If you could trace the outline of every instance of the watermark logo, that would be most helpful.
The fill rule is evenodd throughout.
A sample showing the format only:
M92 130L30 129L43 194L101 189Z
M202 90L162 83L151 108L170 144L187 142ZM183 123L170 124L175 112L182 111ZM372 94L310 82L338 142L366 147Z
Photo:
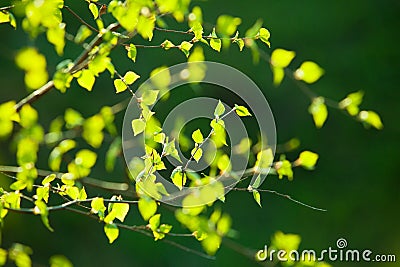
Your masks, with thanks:
M396 254L379 254L375 253L370 249L352 249L348 248L348 241L344 238L339 238L336 242L336 246L325 249L318 252L316 250L308 249L300 251L298 250L294 250L286 251L288 250L268 248L266 244L264 248L256 253L256 259L260 261L268 261L275 262L273 261L288 262L288 261L295 262L338 262L396 262Z

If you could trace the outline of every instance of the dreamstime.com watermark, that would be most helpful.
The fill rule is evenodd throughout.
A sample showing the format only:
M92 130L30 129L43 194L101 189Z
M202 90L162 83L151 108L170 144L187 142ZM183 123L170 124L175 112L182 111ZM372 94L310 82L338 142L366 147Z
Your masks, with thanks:
M280 262L293 261L297 262L302 261L315 261L322 262L320 261L333 262L337 261L344 262L396 262L396 255L392 254L374 254L372 250L368 249L346 249L347 245L347 240L343 238L339 238L336 243L336 247L329 247L319 252L312 250L290 250L292 251L270 249L265 245L264 249L257 251L256 256L257 260L262 261L282 261Z

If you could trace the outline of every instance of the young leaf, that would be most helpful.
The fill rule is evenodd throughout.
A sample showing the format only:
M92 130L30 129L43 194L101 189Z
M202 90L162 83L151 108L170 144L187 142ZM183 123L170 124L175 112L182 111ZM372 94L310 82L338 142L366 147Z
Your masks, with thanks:
M261 199L260 194L257 190L252 190L253 196L253 197L260 207L262 207L261 203Z
M324 70L315 63L310 61L305 61L300 67L300 68L295 71L294 76L297 80L302 80L305 82L310 84L315 82L324 74Z
M171 41L167 40L165 40L161 45L161 47L165 49L165 50L169 50L171 48L175 47L175 46Z
M203 152L201 148L199 148L195 147L191 152L191 156L192 155L194 160L197 162L199 161L202 156Z
M217 105L214 111L214 116L219 118L223 113L224 115L225 109L225 108L221 101L219 100Z
M266 29L264 28L260 28L258 35L258 36L262 42L263 42L269 46L267 47L270 47L270 43L269 40L270 36L270 32Z
M253 184L254 185L251 185L252 188L257 189L261 184L261 175L259 174Z
M195 130L192 134L192 139L193 139L195 143L199 144L203 142L204 140L204 138L200 130L201 129L199 129Z
M370 125L379 130L380 130L383 128L383 124L379 116L376 112L372 111L361 111L358 116L360 120Z
M252 116L246 107L237 105L235 103L235 111L237 114L237 115L242 117L243 116Z
M170 176L173 183L173 184L179 188L179 190L183 190L182 189L186 183L187 178L186 173L182 171L182 167L180 166L179 166L175 168Z
M238 38L233 41L233 42L237 44L239 46L239 50L242 51L244 47L245 44L242 38Z
M139 78L141 77L132 71L128 71L124 76L124 80L127 85L131 85L133 83Z
M129 204L125 203L114 203L112 206L112 211L110 212L114 213L115 217L116 218L122 222L123 222L125 218L129 211Z
M310 114L312 114L315 125L317 128L321 128L325 122L327 118L328 114L327 108L325 104L324 103L324 98L322 97L316 97L315 99L314 97L312 104L309 106L308 110Z
M147 105L152 105L156 102L159 92L159 90L145 90L142 96L141 95L142 101L143 103Z
M114 224L105 224L104 229L104 231L108 239L110 244L114 242L118 237L119 235L119 231L118 227Z
M270 62L272 66L279 68L285 68L289 65L296 55L294 51L290 51L279 48L273 51L271 55L271 60Z
M91 212L95 214L99 213L103 213L106 211L106 207L105 207L103 198L95 197L91 202Z
M146 123L141 119L135 119L133 120L132 121L132 127L134 135L135 136L139 134L144 131L145 127L146 127Z
M156 201L150 198L146 197L141 197L139 200L138 204L138 208L141 215L145 221L148 221L150 217L151 217L156 213L157 209L157 205Z
M185 41L184 41L180 44L179 49L187 56L185 57L189 57L190 53L190 49L192 48L193 44L189 42Z
M79 44L83 42L90 36L91 36L92 32L85 24L81 25L74 39L74 43L75 42Z
M204 39L202 37L203 32L203 28L200 22L196 21L193 25L191 29L195 35L195 38L198 40Z
M211 48L212 48L217 51L220 52L222 44L221 40L217 38L214 38L210 39L210 44Z
M128 52L127 51L127 56L135 62L136 61L137 51L136 46L134 44L130 44L129 47L124 47L126 48Z
M342 109L346 109L348 113L352 116L354 116L358 114L359 112L359 107L358 107L361 103L363 99L364 92L363 91L359 91L357 92L356 92L349 94L346 98L339 102L339 107Z
M152 231L156 231L159 228L160 224L160 219L161 215L159 214L155 214L157 215L153 215L149 220L149 224L150 228Z
M314 169L314 167L319 157L318 154L315 153L310 151L304 151L300 153L299 157L296 161L296 164L301 166L305 168L310 170Z
M95 77L91 71L87 69L81 71L81 74L77 79L78 84L82 87L89 91L91 91L93 86L95 82Z
M223 172L229 172L231 169L231 164L229 156L225 154L224 154L218 158L217 166L220 171Z
M55 180L56 176L55 174L51 174L47 176L43 179L42 184L42 185L46 186L45 185L50 183Z
M287 176L289 180L292 180L293 178L293 173L291 163L287 160L282 160L284 161L280 161L275 164L275 168L279 176L279 179L281 179L284 177L282 176Z
M268 148L268 149L260 151L257 155L257 160L255 164L256 171L261 171L270 168L273 162L274 157L273 154L272 149Z
M116 90L116 93L119 93L124 91L128 88L126 84L120 79L115 79L114 82L114 86Z
M96 4L94 3L90 3L89 6L89 8L95 20L96 19L97 19L99 15L99 11Z

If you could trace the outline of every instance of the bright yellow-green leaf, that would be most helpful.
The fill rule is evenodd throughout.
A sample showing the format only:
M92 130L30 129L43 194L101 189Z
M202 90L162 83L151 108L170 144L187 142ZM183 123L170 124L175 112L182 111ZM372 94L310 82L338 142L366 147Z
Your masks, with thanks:
M217 166L220 171L223 172L229 172L231 169L231 165L229 156L225 154L224 154L218 158Z
M74 110L70 108L67 108L65 112L64 119L66 123L66 127L67 129L71 129L77 126L81 126L84 121L83 117L82 116L79 112Z
M194 22L193 26L191 27L191 31L192 30L194 34L196 39L199 40L203 39L202 38L203 30L203 28L200 22Z
M358 91L348 95L346 98L339 102L339 107L342 109L346 109L348 113L352 116L354 116L358 114L359 112L359 107L358 107L361 103L363 99L364 92L362 91Z
M257 189L261 184L261 175L259 174L256 178L254 182L251 186L251 188Z
M163 144L165 140L166 136L165 133L159 133L153 136L155 137L153 139L155 142Z
M273 51L271 55L271 65L277 68L285 68L289 65L296 55L294 51L289 51L284 49L278 48Z
M95 82L95 77L92 72L92 71L88 69L83 69L85 70L82 70L80 77L77 78L77 80L78 84L84 88L89 91L91 91Z
M217 117L221 116L225 111L225 108L221 101L219 100L217 105L214 111L214 116Z
M49 261L50 265L50 267L73 267L73 265L65 256L61 255L55 255L51 257Z
M193 27L196 22L202 23L203 19L202 18L202 11L200 7L198 6L194 6L191 12L188 16L188 22L190 27Z
M224 126L224 121L219 119L217 122L215 119L213 119L210 124L214 132L213 131L212 139L215 143L215 144L218 148L224 145L227 145L226 140L226 134Z
M85 200L87 199L87 195L86 191L84 187L83 186L81 190L80 190L78 199L81 200Z
M13 123L12 120L14 120L19 121L20 119L18 113L16 112L15 105L15 101L8 101L10 102L2 103L0 106L0 138L8 136L12 131L13 127Z
M40 87L46 83L48 79L48 75L46 69L46 61L45 57L41 54L34 48L25 48L18 52L16 58L16 62L17 66L25 71L25 82L26 86L30 89L36 89ZM34 62L34 64L31 63Z
M193 44L189 42L185 41L184 41L180 44L179 49L187 56L185 57L189 57L190 53L190 49L192 48Z
M31 105L27 104L26 104L21 108L20 113L20 125L25 128L30 128L35 124L36 124L38 117L38 113Z
M144 39L148 39L150 41L152 40L154 27L155 27L155 23L156 19L154 15L152 15L148 17L141 15L140 14L139 19L137 25L137 31Z
M92 3L89 4L89 9L91 12L95 20L96 19L97 19L99 15L99 11L96 4Z
M277 232L276 232L271 241L271 246L273 246L277 248L277 249L281 249L286 251L290 251L297 250L301 241L301 239L299 235L291 234L285 234L279 231Z
M149 225L152 231L156 231L160 225L160 219L161 215L159 214L155 214L157 215L153 215L149 220Z
M242 38L238 38L233 41L233 42L237 44L239 46L239 50L242 51L244 47L245 44Z
M47 176L43 179L42 184L42 185L46 186L45 185L50 183L56 179L56 175L55 174L51 174Z
M115 218L116 218L122 222L123 222L125 218L129 211L129 204L125 203L113 203L112 207L112 211L110 211L114 214Z
M175 47L175 46L171 41L167 40L165 40L161 45L161 47L165 49L165 50L169 50L171 48Z
M124 76L124 80L127 85L131 85L133 83L139 78L141 77L132 71L128 71Z
M215 233L211 233L207 235L207 236L203 241L202 239L201 244L206 253L210 255L214 255L217 251L219 248L222 241L222 238L218 235Z
M292 180L293 178L293 174L292 167L291 163L287 160L282 160L284 161L280 161L275 164L275 168L278 174L280 180L281 179L283 178L283 176L287 176L289 180Z
M268 148L268 149L258 152L257 156L257 160L254 167L255 167L257 172L262 172L267 169L270 168L273 162L274 158L273 154L272 149Z
M240 106L235 104L235 111L237 114L237 115L242 117L243 116L251 116L251 115L247 108L243 106Z
M217 18L217 20L216 29L218 33L223 34L221 35L229 36L233 35L236 31L237 30L237 26L241 24L241 19L237 17L233 17L229 15L222 15Z
M220 52L222 44L221 40L216 38L212 38L211 40L210 38L210 44L211 48L212 48L217 51Z
M305 61L307 62L303 62L299 69L295 70L294 77L298 80L302 80L305 82L310 84L315 82L324 74L324 70L319 66L315 63L310 61Z
M59 171L63 155L70 150L76 147L76 142L73 140L67 139L62 141L61 141L59 145L52 150L49 156L48 160L49 166L52 171Z
M141 119L135 119L133 120L132 121L132 127L134 135L135 136L139 134L144 131L145 127L146 127L146 123Z
M229 231L231 227L232 223L231 217L229 215L225 214L223 214L221 218L218 220L217 225L217 232L221 235L223 236L227 234Z
M175 140L174 140L170 141L170 142L166 144L165 149L165 153L168 155L170 155L180 162L181 162L181 159L180 159L178 151L175 146Z
M128 88L126 84L120 79L115 79L114 82L114 86L116 90L116 93L119 93L124 91Z
M74 39L75 42L79 44L83 42L89 37L92 35L92 31L85 25L81 25Z
M134 62L136 61L137 51L136 46L134 44L130 44L129 47L124 47L126 48L128 52L127 53L128 57L134 61Z
M186 173L182 171L182 167L181 166L177 166L173 171L171 175L171 179L174 185L178 187L180 191L184 187L186 183L187 177Z
M87 149L83 149L76 153L75 162L76 164L84 166L85 168L89 168L93 167L97 159L97 154Z
M100 213L98 212L104 213L106 211L106 207L105 207L103 198L95 197L91 202L91 212L95 214Z
M383 124L379 116L376 112L372 111L367 111L363 110L365 111L361 111L358 116L360 120L370 125L379 130L380 130L383 128Z
M72 199L75 200L79 198L79 193L80 193L78 188L75 186L71 186L73 187L68 187L66 191L67 195Z
M145 221L148 221L150 217L151 217L156 213L157 209L157 205L156 201L150 198L146 197L143 197L139 199L138 206L139 211L141 215Z
M310 170L314 169L314 167L319 157L318 154L315 153L310 151L304 151L300 153L299 157L296 161L296 165L297 164L307 169L311 169Z
M118 227L114 224L105 224L104 229L104 231L108 239L110 244L114 242L118 237L119 235L119 231Z
M26 182L21 180L18 180L16 181L10 185L10 189L15 191L16 190L22 190L26 188L27 186Z
M82 136L87 143L93 147L96 148L100 147L104 138L104 135L102 131L104 129L105 125L103 117L101 114L97 114L85 120L83 124L83 129Z
M308 110L310 114L312 114L315 125L317 128L321 128L325 122L328 116L328 111L326 105L324 104L324 100L325 101L323 97L318 97L314 98L312 103L309 107Z
M65 28L66 24L64 23L59 23L59 24L52 27L47 30L47 38L49 42L53 44L58 55L62 55L63 53L64 48L65 44Z
M252 191L254 200L255 200L260 207L262 207L261 202L261 198L260 193L256 190L254 190Z
M192 139L193 139L195 143L199 144L203 142L204 140L204 138L200 130L201 129L199 129L195 130L192 134Z
M141 98L143 103L147 105L151 105L155 103L157 99L159 92L159 90L145 90L142 95Z
M191 155L192 155L194 160L197 162L199 161L202 156L203 152L201 148L196 148L196 147L191 151Z
M264 28L260 28L258 35L259 39L270 47L270 43L269 40L270 36L270 32L266 29Z

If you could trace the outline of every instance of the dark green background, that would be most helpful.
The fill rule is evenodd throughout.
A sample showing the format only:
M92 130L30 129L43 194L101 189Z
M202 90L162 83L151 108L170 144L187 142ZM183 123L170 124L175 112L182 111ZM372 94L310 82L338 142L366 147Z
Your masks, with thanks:
M227 204L221 207L233 217L233 228L240 232L237 242L254 249L261 249L264 244L269 244L271 235L277 230L302 235L301 247L319 250L335 246L337 238L346 238L350 248L369 249L376 253L400 255L399 205L398 144L400 129L398 121L398 75L400 55L398 44L400 2L395 0L387 1L287 1L249 1L194 1L203 8L205 20L211 23L222 13L240 16L244 24L238 29L243 33L259 18L264 19L264 24L271 32L272 49L279 47L296 51L298 55L292 64L294 69L304 60L314 60L325 69L326 75L310 88L317 93L338 101L355 90L365 90L365 96L362 108L375 110L380 114L385 126L384 131L365 130L363 126L336 110L329 109L329 117L323 129L316 130L307 111L309 100L290 80L285 80L280 88L274 88L268 64L263 60L257 65L252 64L250 51L239 53L235 46L219 54L206 48L207 59L229 64L249 75L262 89L269 102L275 117L279 142L284 142L295 136L301 140L301 148L317 151L320 156L317 169L312 172L296 169L294 181L279 180L271 175L262 186L265 188L274 189L328 210L324 213L302 207L277 196L266 193L262 195L263 209L257 206L249 193L233 191L227 195ZM222 246L215 260L207 260L133 232L124 231L113 245L108 244L100 223L68 212L56 212L49 217L56 232L50 234L42 225L38 217L13 214L8 216L3 229L3 248L16 241L34 248L34 263L44 265L52 254L65 254L77 266L250 266L257 265L226 246ZM67 107L78 109L86 116L96 113L102 105L112 105L125 98L128 94L115 96L111 80L104 74L101 81L97 81L93 92L89 93L75 85L64 95L54 90L33 105L40 110L41 120L45 125ZM26 93L23 83L23 73L14 66L13 58L18 49L33 42L27 37L2 25L0 29L0 58L1 102L22 98ZM122 71L132 69L146 78L150 70L156 67L186 61L180 51L139 50L136 65L120 56L122 48L114 64ZM49 72L53 70L57 60L51 46L45 45L41 36L35 43L48 56ZM0 161L5 164L14 164L14 158L5 141L1 144ZM89 16L87 10L74 1L65 1L83 16ZM119 174L108 175L100 167L92 174L112 181ZM69 43L67 57L75 57L79 52L79 47ZM200 250L199 245L183 237L174 240ZM367 266L363 263L337 263L333 266ZM398 266L395 264L369 263L368 266ZM66 27L72 33L76 32L77 22ZM174 222L172 216L163 215L166 222ZM157 33L154 40L161 40L166 37ZM66 22L75 20L65 12ZM46 161L41 161L39 167L46 168ZM139 217L139 213L135 210L129 215ZM288 157L296 158L297 151ZM116 119L122 122L122 115Z

